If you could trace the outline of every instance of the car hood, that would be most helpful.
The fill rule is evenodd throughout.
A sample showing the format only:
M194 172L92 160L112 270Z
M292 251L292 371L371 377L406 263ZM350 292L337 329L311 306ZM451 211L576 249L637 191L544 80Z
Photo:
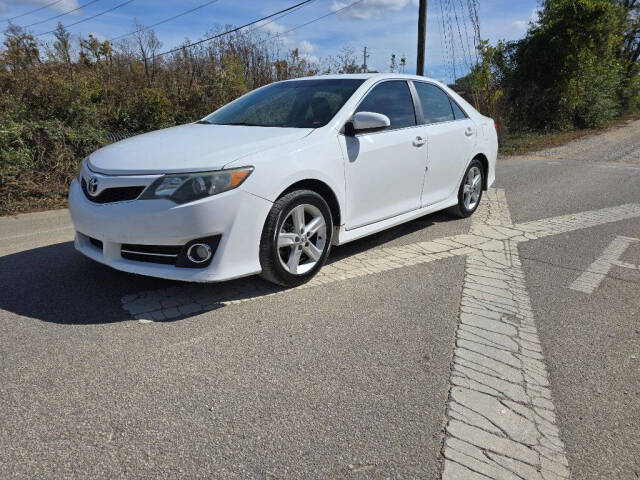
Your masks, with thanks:
M89 168L93 171L109 175L127 175L194 172L221 169L226 165L243 157L301 139L309 134L313 129L239 126L198 124L187 124L140 135L109 145L91 154L89 158Z

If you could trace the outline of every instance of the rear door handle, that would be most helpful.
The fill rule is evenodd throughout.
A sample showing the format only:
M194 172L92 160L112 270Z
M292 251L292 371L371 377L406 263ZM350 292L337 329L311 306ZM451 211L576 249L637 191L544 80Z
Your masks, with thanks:
M427 140L422 137L418 136L414 139L413 144L413 146L418 148L423 146L424 144L425 146L426 141Z

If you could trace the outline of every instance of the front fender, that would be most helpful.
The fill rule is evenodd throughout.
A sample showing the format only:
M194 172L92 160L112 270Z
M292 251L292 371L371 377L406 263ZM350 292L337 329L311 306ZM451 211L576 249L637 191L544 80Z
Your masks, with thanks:
M334 135L327 135L307 136L304 142L298 142L294 145L284 146L280 149L237 161L226 167L231 168L246 165L254 165L254 171L240 188L252 194L273 202L286 190L295 183L306 180L316 180L324 183L332 190L336 197L341 211L344 211L345 195L344 165L341 151Z

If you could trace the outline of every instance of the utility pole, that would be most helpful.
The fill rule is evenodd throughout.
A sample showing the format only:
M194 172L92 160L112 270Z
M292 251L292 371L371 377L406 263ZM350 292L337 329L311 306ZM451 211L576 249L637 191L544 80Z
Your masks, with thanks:
M362 68L364 73L368 73L367 60L368 59L370 55L367 52L367 48L365 45L363 53L363 66Z
M424 76L425 56L427 21L427 0L419 0L419 7L418 30L417 64L416 71L417 75Z

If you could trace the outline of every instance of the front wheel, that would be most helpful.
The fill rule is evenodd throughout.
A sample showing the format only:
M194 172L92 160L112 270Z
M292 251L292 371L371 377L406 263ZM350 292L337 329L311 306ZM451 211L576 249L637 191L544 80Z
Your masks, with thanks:
M269 281L288 287L295 287L308 281L319 271L329 254L333 230L333 224L331 212L325 200L318 193L308 190L297 190L283 196L275 202L264 225L260 247L260 259L263 277Z
M484 181L484 169L482 164L478 159L474 159L470 164L464 176L458 191L458 204L450 209L451 213L461 218L465 218L470 216L474 213L478 206L482 197Z

